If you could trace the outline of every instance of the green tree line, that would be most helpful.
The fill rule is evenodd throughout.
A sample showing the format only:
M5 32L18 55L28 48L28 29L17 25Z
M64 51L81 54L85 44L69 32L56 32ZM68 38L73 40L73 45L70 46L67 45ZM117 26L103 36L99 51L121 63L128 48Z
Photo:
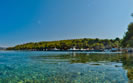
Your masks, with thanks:
M56 49L63 50L68 50L74 47L77 49L93 49L98 50L96 49L101 49L108 48L106 49L113 48L119 48L120 46L120 42L122 41L118 38L114 39L97 39L99 38L93 39L88 38L84 38L82 39L74 39L68 40L52 41L37 42L25 43L27 44L18 45L14 47L10 47L6 49L9 50L41 50L39 51L46 50L52 50L56 48Z

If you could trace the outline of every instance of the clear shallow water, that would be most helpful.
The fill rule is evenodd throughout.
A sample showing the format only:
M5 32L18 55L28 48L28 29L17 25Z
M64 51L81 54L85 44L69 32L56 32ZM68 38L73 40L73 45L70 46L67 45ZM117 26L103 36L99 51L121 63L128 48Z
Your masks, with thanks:
M19 51L0 51L0 83L127 83L132 81L133 79L133 55L131 54L114 54L108 53L107 54L101 53L92 53L94 54L88 53L82 53L62 52L33 52L29 51L25 52Z

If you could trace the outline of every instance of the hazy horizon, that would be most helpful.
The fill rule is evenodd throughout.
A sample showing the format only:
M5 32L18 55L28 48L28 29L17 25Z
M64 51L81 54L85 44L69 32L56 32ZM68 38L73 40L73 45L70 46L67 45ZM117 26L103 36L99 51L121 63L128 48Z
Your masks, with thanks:
M0 14L0 19L1 17L0 24L0 39L1 37L0 43L0 47L4 47L13 46L20 44L31 42L47 41L60 40L70 39L87 38L113 39L117 37L122 38L127 30L128 24L133 21L132 20L131 13L133 13L133 0L38 0L24 0L20 1L16 0L10 1L12 0L7 0L5 1L1 1L0 6L1 13Z

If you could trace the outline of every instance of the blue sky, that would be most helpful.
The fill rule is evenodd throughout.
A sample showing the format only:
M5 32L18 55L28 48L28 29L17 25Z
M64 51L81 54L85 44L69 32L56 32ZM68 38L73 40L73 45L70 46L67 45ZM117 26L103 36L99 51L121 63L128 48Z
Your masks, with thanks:
M122 38L127 29L128 24L133 20L131 16L130 16L133 11L133 0L0 0L0 46L12 46L28 42L47 41L56 40L82 38L113 38L118 37Z

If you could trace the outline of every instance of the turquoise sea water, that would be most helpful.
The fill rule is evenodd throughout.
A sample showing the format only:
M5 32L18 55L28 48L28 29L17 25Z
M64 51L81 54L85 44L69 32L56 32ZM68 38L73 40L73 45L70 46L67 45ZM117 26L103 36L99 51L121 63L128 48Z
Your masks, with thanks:
M49 52L25 51L0 51L0 83L127 83L132 81L133 79L133 55L131 54L126 54L98 53L90 53L62 52Z

